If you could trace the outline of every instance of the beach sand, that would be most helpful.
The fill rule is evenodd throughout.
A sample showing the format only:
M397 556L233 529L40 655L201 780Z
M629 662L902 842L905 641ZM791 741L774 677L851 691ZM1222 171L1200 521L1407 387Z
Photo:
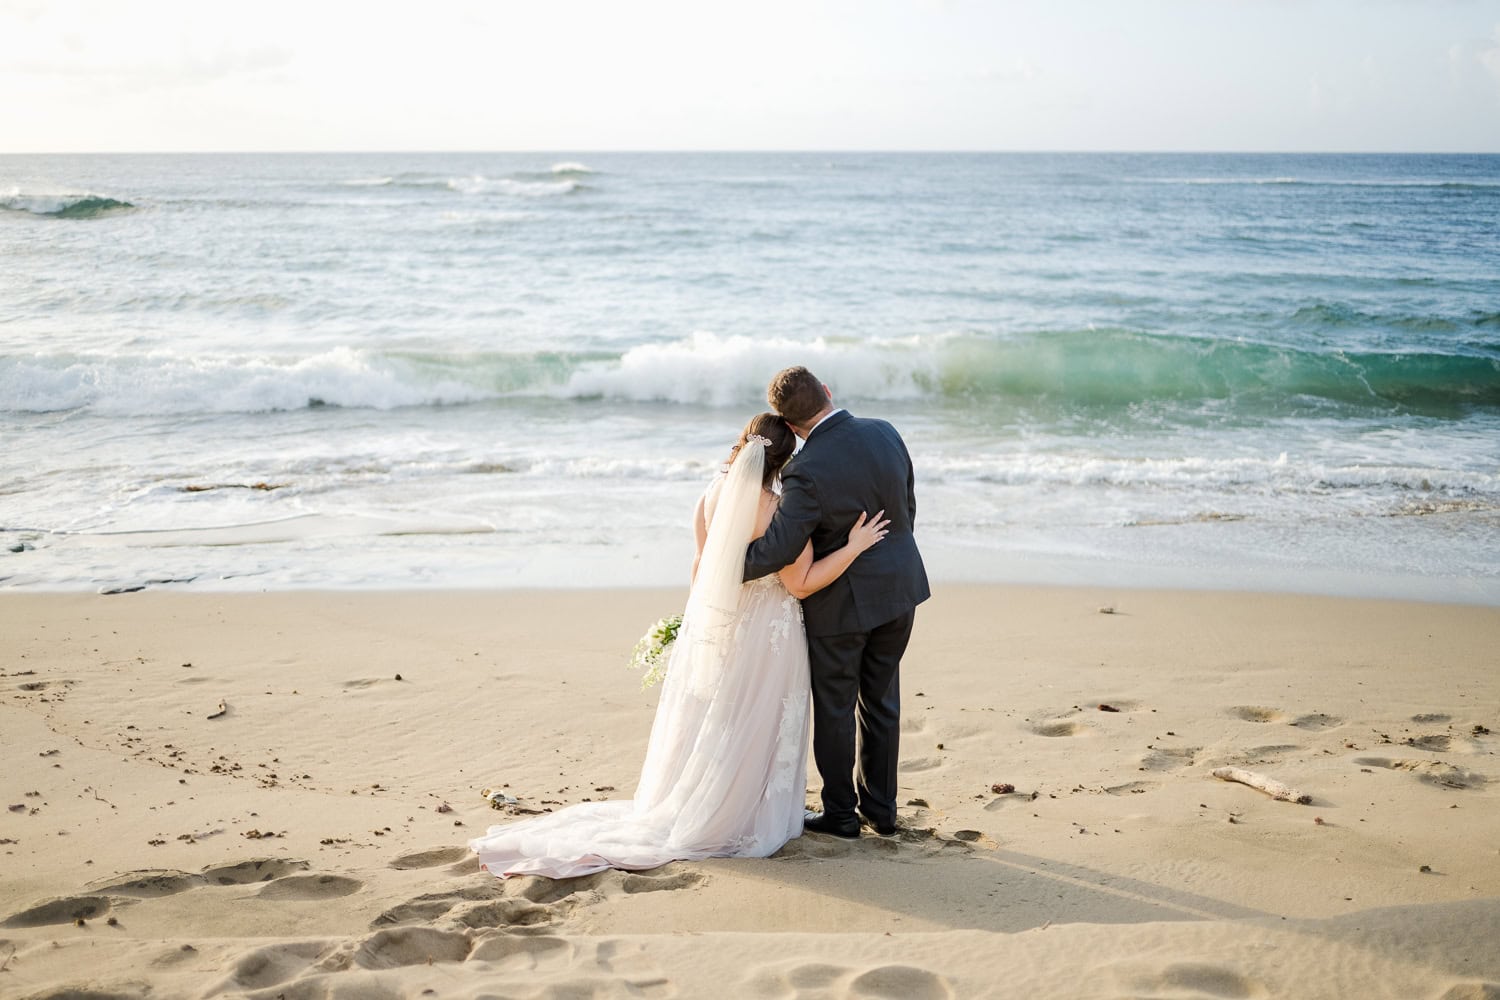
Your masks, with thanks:
M466 839L509 817L480 799L483 787L501 787L529 811L632 793L655 702L623 664L645 625L682 604L681 591L0 594L0 796L0 995L118 997L1154 997L1500 998L1500 608L1279 595L950 585L923 606L903 672L902 829L895 838L803 836L769 860L721 860L557 882L489 877L464 850ZM1212 775L1226 765L1263 773L1312 796L1303 806Z

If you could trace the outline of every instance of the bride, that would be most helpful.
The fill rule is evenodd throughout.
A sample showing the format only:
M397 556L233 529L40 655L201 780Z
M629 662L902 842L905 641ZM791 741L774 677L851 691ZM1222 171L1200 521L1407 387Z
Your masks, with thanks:
M885 537L887 520L859 517L844 547L814 562L810 542L795 563L772 575L742 584L746 547L766 530L778 502L773 486L795 447L795 437L779 415L764 412L749 420L725 467L700 498L694 512L696 544L692 585L678 638L673 645L638 787L632 800L581 803L552 814L493 827L469 844L487 870L498 876L532 874L564 879L610 868L649 869L670 861L730 856L765 857L802 832L805 794L809 688L808 657L799 600L836 580L860 553Z

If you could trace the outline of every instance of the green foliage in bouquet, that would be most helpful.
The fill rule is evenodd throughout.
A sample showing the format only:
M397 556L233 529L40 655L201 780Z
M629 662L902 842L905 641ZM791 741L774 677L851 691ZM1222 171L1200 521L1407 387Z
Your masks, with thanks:
M676 639L682 623L682 614L677 614L663 618L654 624L637 643L631 655L629 667L645 671L642 678L642 688L646 689L662 680L665 676L671 648Z

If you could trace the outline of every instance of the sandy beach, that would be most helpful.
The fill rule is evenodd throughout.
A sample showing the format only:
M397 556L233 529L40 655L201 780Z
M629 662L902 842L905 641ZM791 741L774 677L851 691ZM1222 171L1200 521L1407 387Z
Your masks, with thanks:
M572 880L497 879L477 870L464 841L509 816L481 800L482 788L503 787L521 812L631 794L655 703L623 664L644 626L682 603L680 591L0 594L0 745L6 811L0 817L0 992L5 997L1175 997L1500 997L1500 609L1306 596L1005 586L945 586L922 609L903 673L902 828L896 838L803 836L769 860L723 860ZM1212 775L1226 766L1263 774L1311 797L1300 805Z

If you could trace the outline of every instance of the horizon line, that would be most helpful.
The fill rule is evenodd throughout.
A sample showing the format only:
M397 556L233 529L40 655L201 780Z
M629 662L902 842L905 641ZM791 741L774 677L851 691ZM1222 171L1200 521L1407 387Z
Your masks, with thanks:
M1500 156L1500 148L1492 150L1434 149L1303 149L1195 149L937 148L882 148L878 147L812 148L771 147L759 148L594 148L537 148L503 149L457 148L243 149L111 149L89 150L3 150L0 156L219 155L667 155L1099 155L1372 156Z

